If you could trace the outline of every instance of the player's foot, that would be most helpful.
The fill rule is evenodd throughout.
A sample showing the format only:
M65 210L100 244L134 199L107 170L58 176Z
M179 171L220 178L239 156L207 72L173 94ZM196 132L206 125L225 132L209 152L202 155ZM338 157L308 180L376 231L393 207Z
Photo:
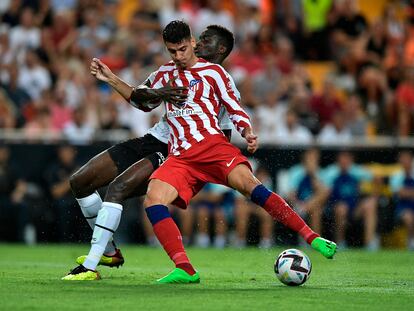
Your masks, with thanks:
M69 272L69 274L62 278L62 280L77 281L88 281L97 280L101 279L99 272L97 271L90 270L81 265L79 265Z
M337 245L333 242L323 238L319 237L318 237L313 240L311 244L312 248L318 251L319 252L324 256L329 259L332 259L335 253L336 253Z
M118 268L124 264L124 258L120 250L121 249L116 249L116 253L115 254L111 256L103 255L100 260L98 264L99 265L101 265L111 267L116 267ZM76 259L76 264L81 265L85 262L87 255L84 255L80 256Z
M179 284L181 284L200 283L200 277L198 272L197 272L193 275L188 274L187 272L182 269L178 268L175 268L175 269L165 276L164 277L157 280L157 283L166 284L172 283Z

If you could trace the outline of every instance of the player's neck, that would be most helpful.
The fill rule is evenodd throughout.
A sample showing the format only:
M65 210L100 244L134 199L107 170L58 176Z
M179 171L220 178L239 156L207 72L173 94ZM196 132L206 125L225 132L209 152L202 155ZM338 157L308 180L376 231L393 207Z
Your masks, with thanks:
M188 63L185 69L191 69L199 60L199 59L195 54L194 56Z

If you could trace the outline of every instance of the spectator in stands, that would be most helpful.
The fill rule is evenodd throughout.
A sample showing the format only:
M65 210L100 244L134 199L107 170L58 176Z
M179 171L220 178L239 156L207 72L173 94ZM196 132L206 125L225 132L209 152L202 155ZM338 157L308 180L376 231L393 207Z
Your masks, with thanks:
M412 128L414 105L414 67L406 67L405 70L405 79L397 88L395 96L396 104L395 111L396 109L397 127L397 132L399 136L409 136L412 132Z
M369 126L367 118L363 111L360 97L356 94L351 94L348 98L344 107L344 114L347 121L348 127L352 136L365 137L368 133L368 126Z
M303 0L303 15L304 33L306 41L305 46L305 58L307 59L328 60L330 55L328 25L328 16L332 6L332 0Z
M200 247L204 248L208 247L212 244L216 248L225 248L227 241L227 223L225 210L231 205L233 204L233 195L232 190L222 185L212 184L208 183L192 201L192 207L196 210L197 216L197 232L194 245ZM210 225L211 220L214 220L214 243L210 242Z
M235 194L234 211L234 217L236 234L236 238L234 242L234 246L241 249L247 245L247 235L249 227L249 221L251 216L254 216L258 218L261 226L259 234L260 241L258 246L261 248L267 249L273 246L273 233L274 223L271 217L256 205L249 201L244 197L238 194ZM263 166L256 169L255 176L269 189L273 189L273 183L269 171Z
M225 27L231 31L234 31L234 22L233 17L230 13L223 9L223 2L219 0L207 0L205 7L200 9L194 20L196 21L192 25L193 31L195 36L199 36L203 30L214 21L215 24L221 25Z
M349 144L352 140L352 135L347 123L348 120L346 118L343 111L336 111L333 115L332 119L332 123L329 123L324 126L318 135L317 139L319 143L326 144Z
M309 129L308 129L299 123L298 116L296 112L292 109L289 109L286 113L285 122L277 124L276 128L276 132L274 133L275 141L282 144L292 145L299 144L309 144L313 142L313 136Z
M399 155L398 160L402 170L394 174L390 179L390 186L396 200L396 204L395 213L397 220L401 222L406 228L408 233L408 249L414 250L414 176L413 155L411 151L402 151Z
M17 56L20 62L24 61L24 56L25 52L29 49L35 49L41 46L41 32L40 28L35 25L34 14L32 8L26 7L22 9L20 20L20 24L13 27L10 31L10 45L12 50Z
M30 105L31 101L30 96L22 88L18 86L17 80L18 76L18 69L16 64L12 64L7 68L8 74L8 82L0 84L0 87L3 88L14 107L15 110L16 124L17 127L22 127L25 122L25 113Z
M87 123L85 112L85 107L81 106L74 109L73 114L72 121L66 124L63 130L64 137L73 144L84 145L89 143L92 141L95 130L91 125Z
M9 27L5 24L0 24L0 81L1 83L5 83L9 82L9 77L8 70L11 65L15 60L15 55L10 46L9 33Z
M339 5L339 15L337 19L333 25L333 34L335 50L337 52L341 52L342 49L351 48L356 44L360 43L366 33L368 29L368 25L366 20L364 16L359 12L358 5L356 0L343 0Z
M0 89L0 129L11 129L15 127L16 121L15 114L16 116L16 110L13 104L4 91Z
M333 119L333 115L337 112L342 110L342 106L340 101L337 95L334 83L330 79L325 79L324 82L322 92L321 94L314 94L310 99L309 104L312 110L317 114L321 129L325 124L332 123Z
M32 142L36 142L43 141L52 142L57 140L60 136L60 132L55 128L53 126L50 108L46 106L40 106L34 108L34 114L33 119L27 122L24 127L24 132L26 139Z
M329 193L328 188L321 182L321 170L319 165L320 157L319 149L312 148L305 151L302 158L301 164L296 165L289 169L288 174L289 179L288 196L288 200L297 212L304 218L308 220L310 225L315 231L315 232L322 233L322 215Z
M367 170L360 166L355 164L352 153L345 151L341 151L337 157L337 162L327 167L322 173L322 179L325 184L330 190L330 194L326 211L328 217L332 217L335 221L334 232L335 230L335 240L340 248L347 248L347 243L346 236L347 230L352 228L359 221L363 222L364 233L363 242L367 250L376 250L380 247L380 242L376 233L377 227L377 211L378 201L376 196L371 196L363 197L360 188L361 181L373 181L373 175Z
M28 211L25 202L25 196L27 192L27 183L18 171L14 164L11 161L10 152L9 148L1 144L0 145L0 224L1 240L13 240L24 241L24 231L28 222Z
M97 9L91 7L82 12L85 24L79 29L77 42L81 49L86 53L93 56L101 54L109 40L111 36L110 30L106 27L102 25L100 18L101 17Z
M80 240L82 236L82 230L79 230L79 226L75 228L72 224L77 222L80 226L84 222L83 217L70 190L69 179L70 175L75 171L78 166L76 159L76 149L73 147L68 145L64 145L57 148L57 158L55 163L51 163L46 169L44 177L53 200L52 205L54 209L57 221L57 234L59 242L75 242Z
M50 88L52 84L50 73L44 65L42 64L36 51L30 49L26 51L25 62L19 69L18 78L18 86L20 87L28 93L32 100L36 100L39 99L42 92L43 91Z
M18 25L19 23L21 12L22 5L22 1L20 0L11 0L9 4L8 8L4 13L1 18L2 22L10 26L10 27L14 27Z

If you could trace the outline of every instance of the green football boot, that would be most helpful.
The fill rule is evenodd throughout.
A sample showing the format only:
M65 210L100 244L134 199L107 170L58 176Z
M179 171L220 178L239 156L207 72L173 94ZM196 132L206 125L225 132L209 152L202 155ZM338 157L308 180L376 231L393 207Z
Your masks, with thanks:
M200 283L200 277L198 272L197 272L193 275L189 275L187 272L182 269L178 268L176 268L173 270L167 275L157 280L157 283L162 284L185 284L196 283Z
M335 253L336 253L337 247L336 243L320 237L318 237L313 240L311 244L312 248L319 252L324 256L329 259L332 259Z
M114 255L110 256L103 255L100 260L98 264L99 265L107 266L113 268L111 267L116 267L118 268L124 264L124 258L120 250L121 249L116 249L116 253ZM78 257L77 256L76 262L78 265L82 265L86 259L87 255L83 255Z
M90 281L97 280L101 279L99 272L90 270L81 265L79 265L69 272L69 274L62 278L62 280L69 281Z

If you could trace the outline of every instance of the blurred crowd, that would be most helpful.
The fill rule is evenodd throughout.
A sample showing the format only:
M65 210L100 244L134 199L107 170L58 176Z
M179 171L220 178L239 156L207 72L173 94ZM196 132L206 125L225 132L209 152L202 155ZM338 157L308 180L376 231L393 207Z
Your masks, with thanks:
M356 137L383 135L409 136L413 133L414 79L414 1L364 1L375 7L382 5L382 14L368 20L359 8L357 0L156 0L152 1L112 0L2 0L0 6L0 129L21 129L28 139L35 139L41 136L52 140L64 137L77 144L86 144L92 141L99 130L124 130L131 135L142 135L159 117L161 110L150 114L141 113L126 104L104 84L98 83L89 73L89 63L93 57L98 57L130 84L138 84L160 65L168 61L160 34L163 27L172 19L182 19L189 22L196 37L211 23L223 25L234 32L236 40L235 50L224 65L234 78L242 94L243 103L252 117L257 131L263 142L272 143L306 144L316 140L322 143L349 143Z
M42 177L42 187L54 208L52 214L42 214L43 222L57 220L55 241L80 240L82 236L72 223L83 223L78 208L67 210L76 205L66 179L78 165L74 145L89 145L101 130L122 130L130 136L142 136L160 117L162 109L145 114L127 104L105 84L97 82L88 72L92 57L98 57L129 84L138 85L153 71L169 60L162 42L161 29L172 20L181 18L190 24L196 38L210 24L219 24L233 31L236 41L235 48L224 65L233 77L241 93L243 104L252 118L254 126L262 142L284 144L349 144L359 137L363 138L383 135L406 137L414 133L414 1L364 1L373 6L382 5L382 13L368 18L356 0L221 0L1 0L0 8L0 131L5 133L19 128L29 142L66 139L69 144L57 150L56 164L52 162ZM371 250L379 248L378 209L388 200L394 200L395 218L407 227L410 247L414 249L414 181L411 168L412 156L408 151L399 157L404 172L385 180L354 164L352 154L340 153L336 162L329 167L319 168L319 152L312 149L305 153L302 164L278 176L277 188L310 223L317 230L324 230L323 222L335 223L333 237L344 249L350 241L348 234L354 231L349 225L356 222L363 228L362 245ZM254 206L235 194L215 185L209 185L195 198L190 212L177 212L184 236L194 245L223 247L229 243L241 247L248 244L249 215L258 220L257 243L263 247L274 245L274 224ZM7 147L0 146L0 186L2 222L15 223L16 233L11 236L30 243L39 231L30 221L31 212L26 197L35 198L39 190L19 176L9 164L10 153ZM257 167L258 173L265 183L272 184L274 179L264 167ZM368 193L360 193L360 184L368 180L374 189ZM149 229L142 232L150 244L156 243ZM390 193L384 195L383 187L391 187Z

